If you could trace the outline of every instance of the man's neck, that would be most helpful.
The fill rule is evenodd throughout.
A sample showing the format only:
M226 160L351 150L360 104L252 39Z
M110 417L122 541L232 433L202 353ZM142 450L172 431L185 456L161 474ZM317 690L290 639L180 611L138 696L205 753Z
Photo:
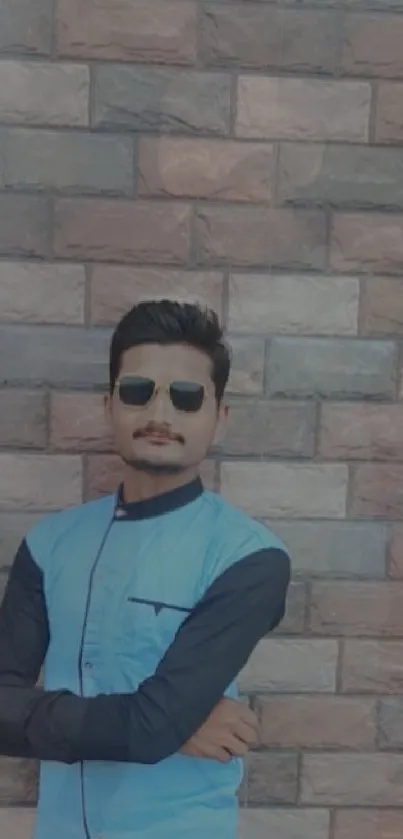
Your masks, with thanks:
M179 488L189 483L197 478L199 474L199 469L194 467L178 474L172 475L149 475L143 472L137 471L131 467L125 466L123 482L123 490L124 500L126 504L134 503L147 500Z

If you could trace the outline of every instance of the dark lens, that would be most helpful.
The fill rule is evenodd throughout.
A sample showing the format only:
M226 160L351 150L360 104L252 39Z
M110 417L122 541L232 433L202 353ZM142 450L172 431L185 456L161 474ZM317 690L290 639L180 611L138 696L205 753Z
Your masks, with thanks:
M127 406L145 406L150 400L154 392L155 383L152 379L132 376L133 377L126 377L121 379L119 386L119 397L122 403Z
M183 381L176 381L171 384L170 391L172 402L175 408L178 410L189 412L195 412L201 409L204 398L204 387L198 383Z

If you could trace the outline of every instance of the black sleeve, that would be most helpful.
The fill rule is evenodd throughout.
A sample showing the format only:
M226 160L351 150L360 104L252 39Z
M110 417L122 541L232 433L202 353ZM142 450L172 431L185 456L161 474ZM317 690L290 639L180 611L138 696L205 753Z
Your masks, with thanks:
M22 732L19 709L13 704L5 710L4 705L9 706L8 688L13 685L22 688L31 688L35 686L48 648L49 634L47 612L43 586L43 574L33 559L25 541L23 541L15 557L7 583L0 611L0 753L18 757L32 757L32 751ZM7 727L1 724L4 718L8 721ZM17 695L23 696L20 690Z
M40 692L25 705L25 734L35 755L40 758L71 763L82 760L102 760L151 764L156 763L177 752L201 726L245 664L259 640L276 626L283 617L290 574L290 563L286 553L277 549L263 549L234 564L213 583L182 625L153 676L144 681L134 694L105 695L84 699L67 692Z

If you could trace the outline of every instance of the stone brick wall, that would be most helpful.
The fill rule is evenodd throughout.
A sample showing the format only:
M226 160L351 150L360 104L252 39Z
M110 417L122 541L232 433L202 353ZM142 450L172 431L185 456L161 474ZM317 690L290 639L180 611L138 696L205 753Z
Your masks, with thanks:
M403 834L403 398L401 338L403 326L403 0L310 0L276 2L177 0L0 0L0 545L2 586L19 538L41 514L115 488L120 471L103 424L100 391L106 380L109 330L124 309L143 296L166 295L209 302L221 312L235 351L230 390L233 409L226 448L204 470L206 482L249 511L269 521L290 547L295 563L287 619L273 638L262 641L243 674L242 686L262 716L263 744L248 761L243 839L399 839ZM2 759L0 763L0 836L12 839L28 838L33 811L26 809L28 768Z

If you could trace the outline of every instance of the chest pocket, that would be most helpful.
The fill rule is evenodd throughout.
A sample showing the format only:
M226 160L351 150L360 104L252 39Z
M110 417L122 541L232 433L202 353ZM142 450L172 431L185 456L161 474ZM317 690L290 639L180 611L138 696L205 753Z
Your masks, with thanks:
M121 618L121 640L122 650L125 655L131 655L155 667L173 641L180 627L190 613L191 608L181 606L176 604L132 596L127 596Z

